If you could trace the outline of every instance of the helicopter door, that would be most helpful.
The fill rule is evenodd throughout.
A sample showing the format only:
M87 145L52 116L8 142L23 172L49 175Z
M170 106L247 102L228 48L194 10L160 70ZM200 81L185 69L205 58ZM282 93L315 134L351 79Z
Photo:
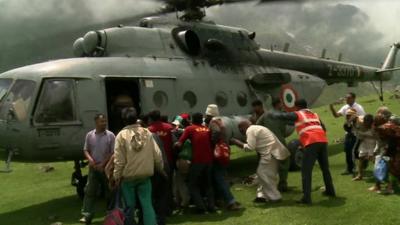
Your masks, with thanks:
M142 112L149 112L156 109L161 111L162 115L167 115L171 120L173 116L178 114L181 110L177 100L176 85L175 78L145 78L140 81L141 88Z
M107 113L105 101L105 91L101 80L83 79L76 80L77 94L78 108L79 118L83 125L85 132L86 132L94 128L94 117L100 113L105 114Z
M134 107L140 115L141 110L140 103L140 98L138 80L137 78L130 78L122 77L120 78L112 77L105 79L106 95L107 107L109 127L109 130L117 134L124 126L122 122L121 113L122 109L128 107Z

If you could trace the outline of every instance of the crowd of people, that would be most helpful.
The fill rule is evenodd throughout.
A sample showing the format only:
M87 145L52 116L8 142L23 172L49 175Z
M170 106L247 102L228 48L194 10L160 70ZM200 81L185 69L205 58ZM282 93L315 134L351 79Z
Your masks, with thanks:
M341 175L353 175L352 181L360 181L365 179L365 172L369 164L377 165L384 161L388 169L386 174L376 177L376 184L369 189L369 191L386 194L394 194L393 183L397 182L400 177L400 118L393 114L388 107L383 106L378 108L374 115L366 113L363 107L356 102L356 95L350 92L346 97L346 104L340 109L336 111L332 103L330 107L333 117L344 117L345 121L343 127L345 131L344 148L346 155L346 169ZM382 191L381 187L385 182L387 185L386 189Z
M303 154L301 171L303 195L298 204L311 204L312 172L315 162L319 163L325 185L323 194L334 198L336 194L329 168L326 129L318 114L309 109L307 102L302 98L295 102L296 112L284 112L280 99L272 99L272 110L266 110L262 102L257 100L252 103L253 113L249 120L245 119L238 124L239 130L246 140L235 139L228 135L217 105L213 104L208 105L204 113L180 114L170 123L161 115L160 111L155 110L144 116L139 116L135 109L131 107L122 109L121 116L125 126L116 136L107 129L107 117L102 113L95 117L96 128L87 134L84 147L84 154L89 164L89 174L83 203L81 223L91 224L95 211L95 201L101 186L107 190L106 196L110 196L110 203L122 202L126 224L161 225L166 224L166 218L174 213L174 209L189 209L198 214L215 213L218 208L235 211L244 209L231 192L230 185L225 178L230 160L230 145L235 145L245 151L255 151L258 156L258 166L256 171L258 186L254 202L271 204L281 201L283 192L288 191L289 152L285 138L287 134L287 125L294 126L299 137ZM347 168L344 174L355 174L355 159L358 159L358 169L353 181L363 180L368 161L391 158L388 162L389 173L396 179L389 179L386 192L393 193L393 181L400 177L400 150L400 121L392 116L388 108L380 107L375 116L365 113L361 105L355 103L355 94L351 93L347 96L347 103L337 112L331 104L332 115L336 117L345 116L345 147ZM369 190L378 192L385 181L381 179Z

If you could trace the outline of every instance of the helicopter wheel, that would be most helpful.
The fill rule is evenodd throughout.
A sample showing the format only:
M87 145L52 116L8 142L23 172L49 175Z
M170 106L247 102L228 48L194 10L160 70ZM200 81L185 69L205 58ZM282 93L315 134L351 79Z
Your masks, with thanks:
M87 175L83 176L82 173L81 168L83 165L79 160L75 160L74 163L74 170L76 170L72 173L71 180L71 185L76 187L76 191L79 198L83 200L85 191L85 188L87 181L88 176Z
M303 153L301 150L301 145L299 141L300 140L293 140L288 143L288 149L290 152L291 153L290 158L290 171L296 171L300 169L301 167L303 155Z

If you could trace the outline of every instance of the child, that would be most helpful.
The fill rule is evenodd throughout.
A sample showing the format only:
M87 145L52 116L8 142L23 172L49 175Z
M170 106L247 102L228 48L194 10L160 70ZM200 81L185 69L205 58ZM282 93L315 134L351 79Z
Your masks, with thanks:
M372 161L374 158L374 150L377 144L377 140L376 135L373 129L374 117L370 114L368 114L363 117L358 117L354 122L354 132L360 143L358 148L359 154L358 175L352 181L359 181L363 179L365 167L364 166L368 161L368 160Z

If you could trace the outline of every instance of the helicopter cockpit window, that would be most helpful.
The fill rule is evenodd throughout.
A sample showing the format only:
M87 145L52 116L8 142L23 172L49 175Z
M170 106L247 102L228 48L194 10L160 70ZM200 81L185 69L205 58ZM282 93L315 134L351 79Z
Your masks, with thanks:
M11 83L10 81L1 82L0 87L0 93L2 98L0 106L0 119L10 119L14 120L23 121L27 118L29 114L28 111L31 104L34 90L35 90L36 84L34 81L28 80L17 80L12 86L8 94L5 94L6 90L5 87L9 87Z
M44 83L35 115L35 121L38 123L60 123L71 122L76 121L75 105L74 84L74 80L46 80Z
M0 79L0 103L1 101L7 92L12 82L12 79Z

